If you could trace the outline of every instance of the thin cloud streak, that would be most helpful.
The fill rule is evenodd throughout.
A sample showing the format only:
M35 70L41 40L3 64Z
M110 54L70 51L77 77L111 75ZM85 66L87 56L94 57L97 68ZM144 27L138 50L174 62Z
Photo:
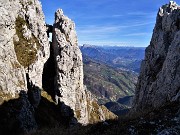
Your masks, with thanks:
M157 14L154 12L149 12L151 13L147 12L149 13L145 12L136 11L132 12L133 11L127 13L127 15L141 16L145 16Z
M154 24L154 22L144 22L146 23L142 22L138 22L140 23L137 23L130 25L131 24L127 25L112 25L110 26L106 25L108 26L104 26L90 25L77 27L78 34L79 33L89 34L92 33L92 34L99 33L109 33L121 31L123 29L133 27L146 26L144 25Z
M88 34L92 33L90 34L104 33L105 34L119 31L119 27L117 26L92 26L94 27L90 26L90 27L85 26L85 27L78 28L77 31L79 33Z
M133 33L129 34L122 35L120 36L125 36L129 37L134 36L144 36L151 35L151 33Z

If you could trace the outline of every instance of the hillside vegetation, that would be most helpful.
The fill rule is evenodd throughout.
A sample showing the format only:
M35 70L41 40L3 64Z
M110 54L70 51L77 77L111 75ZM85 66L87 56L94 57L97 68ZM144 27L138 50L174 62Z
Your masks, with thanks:
M110 101L116 101L121 97L127 96L134 95L135 88L135 84L137 80L137 74L129 71L123 71L119 69L116 69L105 64L101 62L101 63L91 59L89 57L85 56L83 56L84 70L84 82L88 89L89 90L93 93L96 98L98 99L99 103L103 104Z

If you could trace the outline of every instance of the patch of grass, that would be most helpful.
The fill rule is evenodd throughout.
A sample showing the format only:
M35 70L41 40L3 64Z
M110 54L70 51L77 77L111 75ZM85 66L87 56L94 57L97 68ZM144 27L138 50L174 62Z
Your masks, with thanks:
M105 115L105 119L117 119L117 116L115 115L111 112L104 106L102 106L98 105L98 103L94 101L90 102L92 101L87 100L87 108L89 115L89 122L90 124L94 124L100 122L101 122L101 117L100 117L102 114L101 110L103 111L103 115Z
M21 80L18 80L18 85L16 86L23 87L25 86L25 82Z
M79 110L77 110L75 111L77 119L79 120L81 117L81 111Z
M40 47L40 44L37 38L32 34L30 39L26 39L23 35L23 30L25 29L22 27L26 25L29 29L29 26L27 22L22 18L19 15L16 19L15 25L16 33L19 39L19 41L15 41L14 39L14 47L16 54L17 58L19 62L22 66L27 67L31 65L33 63L34 63L37 57L36 55L37 53L37 49L41 48ZM36 44L36 49L35 47Z
M87 101L87 109L89 113L89 122L92 123L96 123L100 121L99 110L98 112L99 106L96 102L92 101L94 102L92 102L88 100Z
M105 115L107 121L108 120L114 120L118 119L118 116L117 116L111 112L103 105L101 105L101 107Z
M52 98L46 91L42 90L41 91L41 96L48 100L49 101L53 103L55 103Z
M17 94L16 93L14 98L11 93L5 93L1 91L0 92L0 104L1 106L4 102L5 101L10 101L8 100L19 98L19 95Z

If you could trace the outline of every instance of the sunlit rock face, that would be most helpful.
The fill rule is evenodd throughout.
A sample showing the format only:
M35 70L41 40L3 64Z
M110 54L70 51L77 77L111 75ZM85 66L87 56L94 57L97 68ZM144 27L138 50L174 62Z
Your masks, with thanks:
M166 104L171 102L180 100L180 7L174 2L170 1L170 3L162 6L159 10L157 15L155 29L154 27L152 38L150 44L146 49L145 58L141 65L141 70L139 78L136 89L134 104L134 109L137 111L148 110L166 105Z
M53 26L53 31L52 35L53 35L52 45L55 63L56 76L55 77L55 86L56 102L60 101L71 107L74 111L76 117L80 123L86 124L90 122L92 123L95 122L105 120L107 117L100 106L95 102L91 96L91 92L90 94L86 89L83 84L83 70L82 55L77 42L77 37L75 29L75 25L73 21L71 21L68 17L64 15L62 10L60 9L56 11L55 16L55 22ZM96 114L95 118L92 118L92 112L93 110ZM111 113L112 117L116 116ZM93 106L93 103L95 103L95 106ZM94 111L95 109L97 112Z
M78 47L77 40L77 38L75 30L75 25L68 17L63 15L63 11L59 9L59 10L56 11L55 16L55 22L53 26L53 31L52 36L53 34L52 46L54 54L54 57L56 65L56 72L55 87L56 101L57 99L57 102L59 97L61 102L62 100L66 105L70 106L73 110L80 110L84 116L82 116L82 118L86 124L88 122L87 113L87 105L84 88L83 85L83 72L82 55Z
M45 62L49 56L49 45L47 36L45 23L41 5L38 0L8 0L5 2L4 0L0 0L0 17L1 15L0 24L0 82L0 92L4 94L11 94L14 98L22 89L27 90L26 73L27 73L31 82L35 85L41 88L42 86L42 77L43 67Z

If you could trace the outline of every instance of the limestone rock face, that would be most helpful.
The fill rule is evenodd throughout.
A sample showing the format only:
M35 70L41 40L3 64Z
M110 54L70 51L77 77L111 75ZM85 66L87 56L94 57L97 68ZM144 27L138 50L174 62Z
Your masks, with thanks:
M29 77L33 84L41 88L42 86L41 81L42 83L42 75L43 67L45 62L49 56L48 38L47 38L45 22L44 21L44 16L42 10L41 3L37 0L8 0L5 2L4 0L0 0L0 18L1 16L0 23L0 92L6 94L10 93L14 97L21 89L27 90L26 73L30 76Z
M83 72L82 55L78 47L77 40L74 23L67 17L63 15L63 11L62 10L58 10L55 14L55 22L53 28L53 36L52 47L53 49L56 66L55 65L56 71L55 87L56 101L57 99L57 102L59 97L61 102L62 100L66 105L70 106L73 110L81 110L85 116L81 116L84 122L82 123L87 123L88 121L86 114L87 116L86 99L82 97L85 96L85 92L83 86Z
M92 104L92 98L87 98L89 97L85 88L83 84L83 70L82 55L78 46L77 39L74 22L70 20L67 16L64 15L62 10L60 9L56 11L55 16L55 22L53 26L53 34L52 45L54 57L56 74L55 77L55 87L56 103L59 100L69 106L74 110L76 118L77 118L79 122L85 124L89 123L90 119L90 115L91 111L93 111L94 108ZM103 118L103 111L98 113L98 120L101 121L106 119L105 115ZM101 108L96 102L96 110L100 109Z
M49 56L49 44L46 32L46 28L43 14L41 5L38 0L0 0L0 106L1 116L0 125L0 134L7 134L5 133L1 133L4 129L5 132L10 132L27 133L35 131L37 128L37 124L34 116L35 110L38 106L41 98L40 89L42 89L42 81L43 67L45 62Z
M75 124L77 121L83 124L92 123L117 117L103 106L99 106L83 84L83 70L82 55L78 47L77 38L75 30L75 25L68 17L64 16L62 10L57 10L55 17L55 22L53 26L45 24L41 5L38 0L8 0L5 2L4 0L0 0L0 106L1 104L0 112L4 113L3 117L9 119L5 124L3 119L0 120L0 132L5 129L7 131L12 128L12 132L22 129L22 133L32 132L37 129L39 122L34 119L42 113L44 113L50 117L54 117L54 114L59 114L57 122L61 122L61 115L67 123ZM47 33L52 32L53 41L50 47L49 44ZM49 116L46 112L46 108L52 111L53 116ZM42 118L47 116L39 116ZM16 126L16 122L20 124ZM73 117L75 113L76 118ZM42 112L38 112L41 110L42 108ZM54 100L56 100L56 105Z
M145 58L142 63L141 70L136 90L135 98L134 103L134 109L137 111L147 110L150 109L157 108L171 102L176 101L180 101L180 16L180 7L174 2L170 1L170 3L165 5L160 8L157 15L155 29L154 27L152 38L150 44L146 49Z

